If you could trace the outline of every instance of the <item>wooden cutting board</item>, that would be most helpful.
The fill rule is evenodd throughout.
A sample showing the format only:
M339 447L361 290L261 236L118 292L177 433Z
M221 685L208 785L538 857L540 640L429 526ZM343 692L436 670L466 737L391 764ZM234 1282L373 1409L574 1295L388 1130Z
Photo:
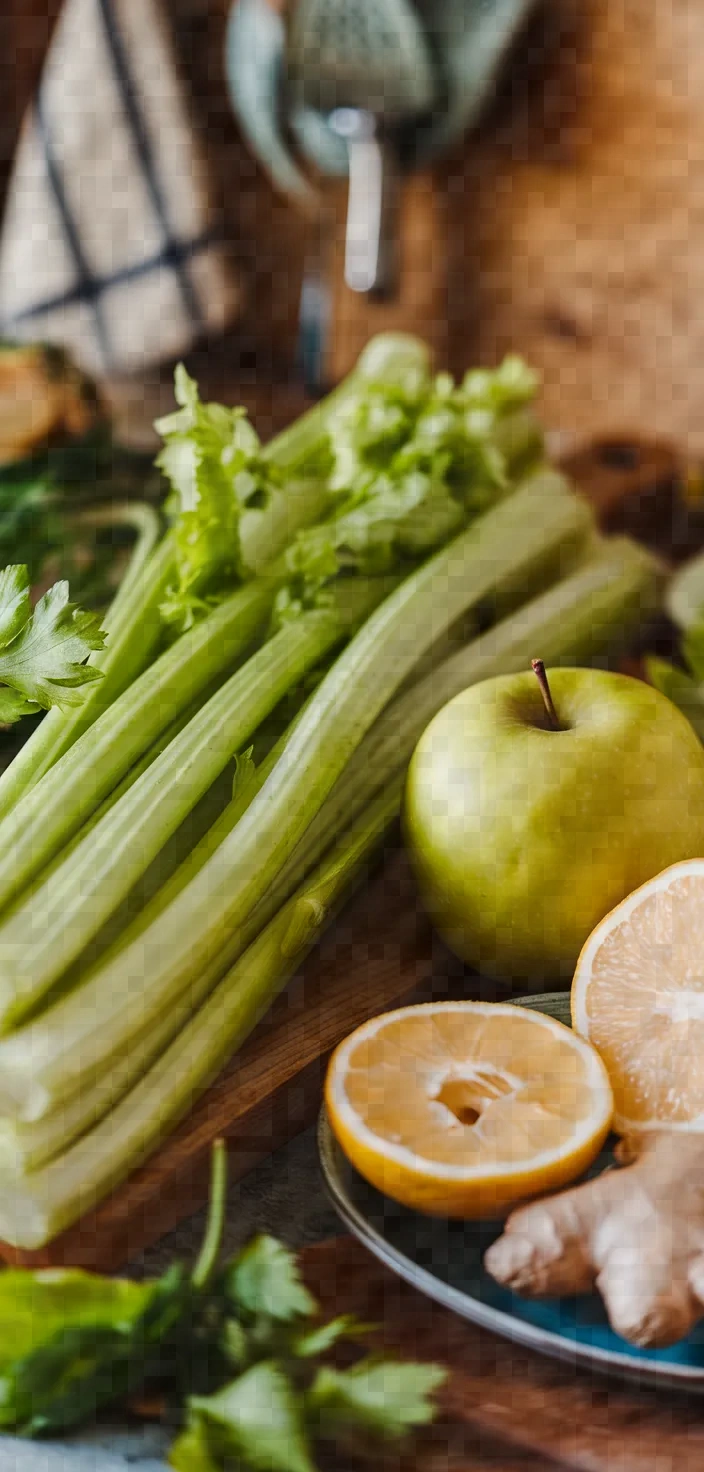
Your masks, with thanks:
M421 1296L381 1266L352 1238L337 1238L303 1252L305 1278L327 1313L351 1312L380 1327L370 1343L407 1358L411 1356L440 1363L449 1369L448 1381L440 1394L440 1420L416 1440L404 1459L395 1453L386 1465L400 1472L475 1472L491 1468L496 1472L551 1472L557 1467L579 1472L695 1472L704 1467L704 1399L627 1388L588 1371L562 1365L465 1322ZM336 1463L336 1472L349 1471Z
M466 976L435 938L418 907L415 887L403 854L394 850L323 939L302 970L227 1069L162 1148L104 1202L42 1252L24 1253L0 1242L0 1259L31 1265L69 1264L105 1271L117 1269L197 1210L206 1200L210 1146L219 1135L228 1140L231 1178L235 1180L316 1118L327 1057L336 1044L369 1016L422 995L478 995L479 979ZM702 535L696 515L690 517L681 498L682 467L669 447L608 440L580 453L569 466L607 529L640 533L644 540L678 556Z

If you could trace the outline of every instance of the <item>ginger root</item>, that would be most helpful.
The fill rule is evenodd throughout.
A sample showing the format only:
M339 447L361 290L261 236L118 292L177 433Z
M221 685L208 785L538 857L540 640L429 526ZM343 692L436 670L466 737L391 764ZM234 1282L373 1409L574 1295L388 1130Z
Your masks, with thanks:
M664 1347L684 1337L704 1314L704 1134L662 1130L627 1139L619 1147L619 1159L633 1162L557 1195L516 1209L506 1222L503 1235L487 1250L485 1268L500 1284L526 1296L562 1296L590 1291L596 1285L603 1299L613 1329L639 1347Z

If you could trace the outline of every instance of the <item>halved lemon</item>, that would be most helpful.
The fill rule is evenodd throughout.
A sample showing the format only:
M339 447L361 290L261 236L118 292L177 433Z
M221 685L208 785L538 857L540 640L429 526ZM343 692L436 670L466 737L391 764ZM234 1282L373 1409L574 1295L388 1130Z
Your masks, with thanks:
M604 1061L612 1083L615 1102L615 1128L622 1132L663 1127L687 1130L704 1130L704 858L676 863L633 892L600 922L581 951L572 985L572 1020L578 1034L592 1043Z
M585 1170L597 1154L609 1129L613 1103L607 1072L593 1048L555 1019L514 1005L463 1001L410 1006L382 1015L358 1028L335 1051L327 1075L325 1097L331 1128L347 1156L363 1177L385 1194L416 1210L450 1217L493 1218L504 1216L517 1202L565 1185Z

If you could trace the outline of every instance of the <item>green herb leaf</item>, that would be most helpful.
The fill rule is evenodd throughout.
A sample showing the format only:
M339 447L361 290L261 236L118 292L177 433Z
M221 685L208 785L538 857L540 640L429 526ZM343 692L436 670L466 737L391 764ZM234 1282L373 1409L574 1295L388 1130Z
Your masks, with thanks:
M539 384L538 374L517 355L508 355L497 369L475 369L468 372L462 381L461 392L468 407L487 409L494 413L512 410L531 402L535 397Z
M203 596L242 572L239 526L244 507L262 509L276 480L274 469L263 461L259 439L241 408L231 409L215 403L202 404L195 382L181 364L175 372L175 394L180 410L157 421L155 426L164 439L164 446L156 462L172 486L176 511L175 534L178 582L165 601L164 611L170 621L182 628L189 627L203 607Z
M208 1444L208 1430L206 1420L194 1420L188 1428L172 1445L169 1455L169 1463L178 1472L221 1472L222 1463L214 1457Z
M341 502L329 520L300 532L287 557L299 597L319 587L343 570L373 575L393 570L406 559L425 556L457 533L468 518L486 509L509 487L510 461L501 436L505 420L534 396L536 380L518 359L508 359L498 370L475 375L458 388L447 374L433 380L419 370L404 384L373 383L347 397L332 422L331 441L336 461L332 482Z
M367 1359L345 1372L326 1367L320 1370L308 1394L309 1421L323 1438L338 1437L354 1430L388 1439L398 1439L411 1428L429 1423L436 1413L430 1397L446 1378L446 1373L440 1366Z
M0 684L10 688L0 696L0 720L7 722L18 719L21 715L54 706L64 707L79 704L82 698L81 687L102 677L101 671L84 663L91 652L104 648L105 639L96 616L70 604L68 583L58 582L41 598L32 613L27 567L23 565L11 565L0 571Z
M228 1302L247 1319L268 1318L277 1323L289 1323L315 1313L317 1305L303 1283L295 1255L273 1237L263 1234L254 1238L237 1256L226 1271L224 1289Z
M118 1401L140 1387L158 1362L160 1370L168 1371L168 1358L163 1347L177 1323L183 1318L191 1295L187 1276L176 1268L159 1281L142 1285L120 1280L105 1279L81 1272L7 1270L0 1278L0 1424L34 1435L61 1430L92 1418L101 1406Z
M53 484L47 475L38 475L33 465L24 472L14 467L0 474L0 566L9 562L27 564L31 582L40 578L46 560L51 556L55 557L63 549L66 539L66 530L61 525L52 497Z
M284 1371L273 1362L263 1362L255 1366L223 1390L210 1397L195 1397L189 1401L190 1417L184 1456L183 1437L172 1450L171 1464L182 1472L208 1472L212 1464L218 1467L235 1463L254 1472L314 1472L304 1422L301 1400Z
M227 1363L240 1372L248 1366L250 1355L248 1336L245 1329L238 1319L229 1318L224 1323L221 1339L221 1347Z
M337 1317L322 1325L304 1330L291 1338L291 1351L296 1357L304 1359L317 1357L329 1352L341 1339L354 1339L369 1331L372 1326L365 1324L354 1316L348 1314Z

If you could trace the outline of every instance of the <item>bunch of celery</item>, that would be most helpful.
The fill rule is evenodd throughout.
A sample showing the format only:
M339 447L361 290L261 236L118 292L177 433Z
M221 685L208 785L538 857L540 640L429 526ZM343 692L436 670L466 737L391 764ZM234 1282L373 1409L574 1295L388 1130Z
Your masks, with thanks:
M375 852L399 810L405 767L424 725L446 700L474 679L519 667L537 650L549 660L592 657L635 629L655 600L658 574L652 560L626 542L601 544L587 508L540 459L541 441L531 406L533 378L516 359L455 384L430 376L422 344L398 337L376 340L342 388L264 450L240 413L199 403L195 384L178 375L179 412L164 422L161 464L173 484L172 523L135 600L145 617L144 582L158 630L141 672L134 663L123 689L117 672L102 707L80 708L83 724L59 729L6 787L0 840L0 1173L13 1185L0 1202L0 1236L27 1247L43 1243L124 1177L180 1117L253 1027ZM227 773L237 756L235 790L227 801Z

